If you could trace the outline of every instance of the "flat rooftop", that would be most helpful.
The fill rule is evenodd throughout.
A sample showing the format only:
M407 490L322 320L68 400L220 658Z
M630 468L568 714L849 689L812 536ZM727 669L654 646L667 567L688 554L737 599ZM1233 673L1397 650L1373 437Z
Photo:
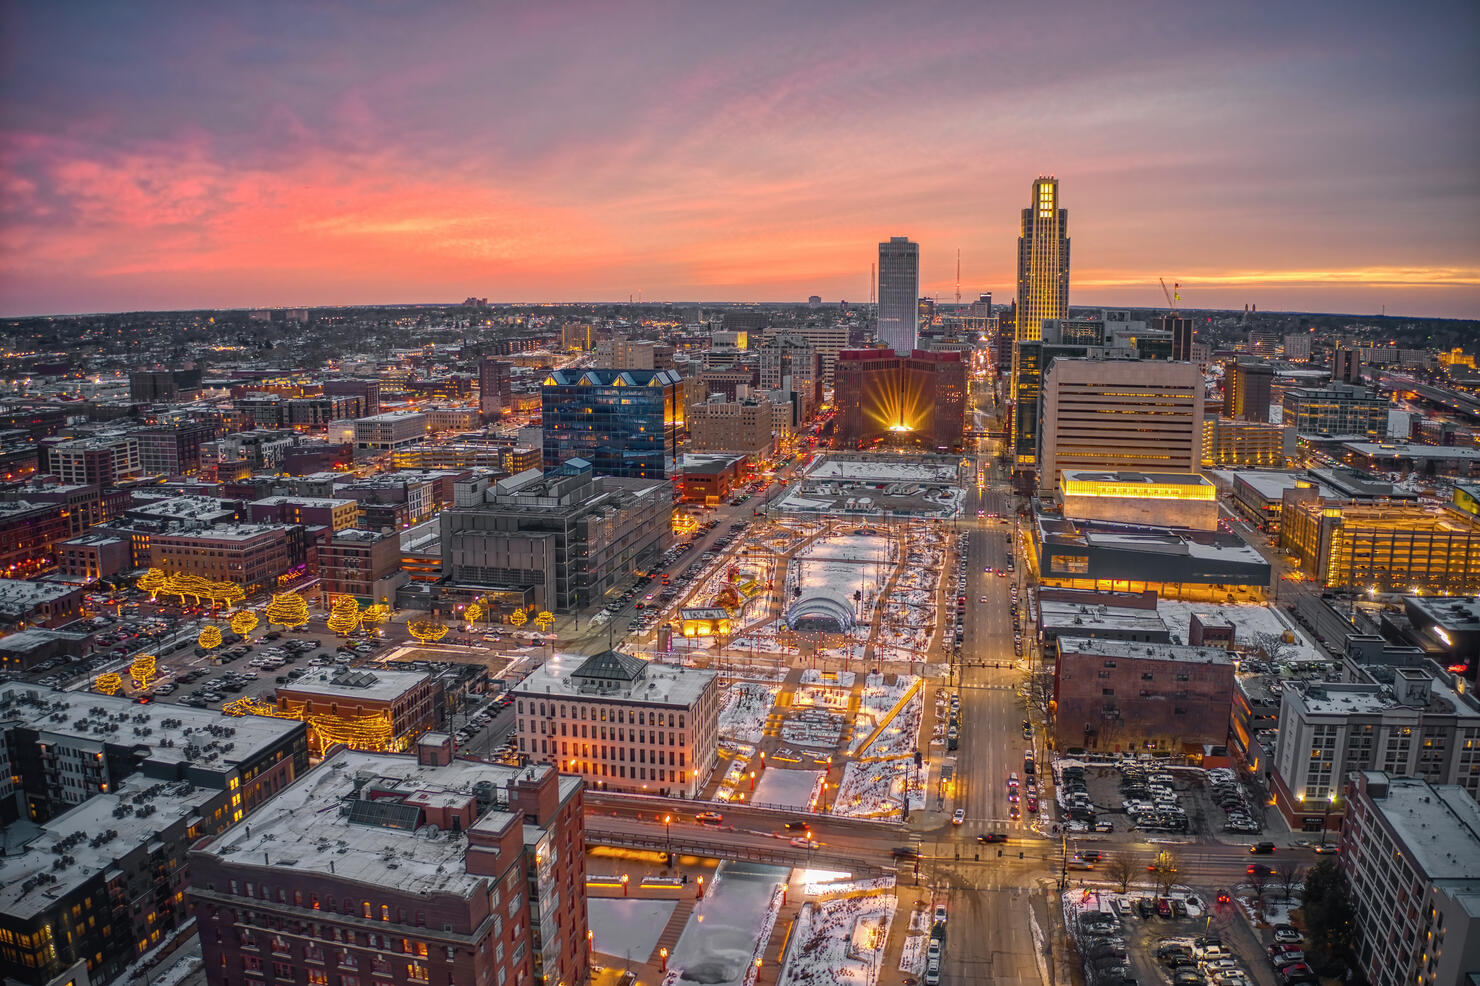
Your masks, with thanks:
M625 655L620 655L641 665L636 680L602 679L608 687L599 690L592 684L584 684L592 679L575 678L573 674L592 660L585 655L556 655L530 674L512 690L516 695L536 697L549 696L590 701L618 701L626 703L687 707L693 704L717 676L714 671L645 661Z
M1377 458L1384 457L1403 458L1415 460L1464 460L1473 462L1480 459L1480 449L1455 446L1438 446L1408 443L1354 442L1344 443L1344 447L1357 454Z
M205 540L245 541L268 534L285 530L284 525L270 524L231 524L195 530L172 531L156 536L160 539L169 538L183 538Z
M1480 804L1459 785L1432 785L1422 779L1387 777L1387 797L1373 800L1376 809L1400 839L1416 868L1433 881L1480 881Z
M37 605L63 598L77 590L77 586L47 582L10 579L0 579L0 607L9 604Z
M1059 641L1060 654L1077 654L1101 656L1112 659L1154 660L1194 664L1219 664L1233 666L1233 655L1225 648L1159 643L1151 643L1080 637L1060 636Z
M305 726L296 720L255 716L233 717L214 710L163 704L136 705L131 699L85 691L59 691L21 682L10 682L0 686L0 723L22 722L46 736L88 743L123 745L146 752L145 763L176 765L185 762L204 770L227 772L256 758L261 751L278 743Z
M1211 487L1211 483L1198 473L1152 473L1133 471L1062 470L1060 474L1064 480L1098 484L1114 484L1152 486L1160 485L1200 487Z
M1419 612L1447 631L1480 632L1480 596L1447 597L1435 596L1405 596L1404 601L1408 610Z
M429 673L413 671L383 670L378 668L373 670L343 669L313 671L288 684L277 687L278 694L322 696L373 701L392 701L430 678Z
M1165 633L1169 632L1165 622L1154 610L1074 602L1065 602L1039 599L1040 623L1047 630L1064 634L1076 628L1086 631L1090 630Z
M466 873L467 836L463 833L390 828L353 822L338 809L366 785L404 795L408 804L440 804L455 794L461 799L491 794L494 806L480 815L475 827L500 828L517 817L507 811L507 783L528 770L545 771L551 767L517 768L460 759L439 767L420 765L415 756L343 751L309 772L252 813L249 824L235 826L199 850L220 857L240 856L240 862L287 866L412 893L446 893L469 897L487 878ZM578 777L559 777L560 798L571 797L581 782ZM525 824L525 844L542 830Z
M116 793L98 794L40 826L22 819L4 829L4 855L0 859L0 912L23 919L32 918L100 872L113 868L118 859L145 845L169 824L198 812L202 805L222 792L181 782L162 784L136 774L123 781ZM75 861L59 870L56 865L63 854Z

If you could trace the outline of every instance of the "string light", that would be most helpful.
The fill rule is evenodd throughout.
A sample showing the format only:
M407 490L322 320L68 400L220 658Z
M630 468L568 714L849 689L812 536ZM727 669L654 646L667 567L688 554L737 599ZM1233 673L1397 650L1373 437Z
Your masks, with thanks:
M291 628L307 624L309 620L309 611L306 603L300 595L295 592L274 595L265 612L270 624Z
M157 675L156 666L156 657L152 654L142 654L135 658L128 670L130 677L138 688L142 689L147 688Z
M213 626L206 626L201 631L197 639L198 645L209 650L220 646L223 641L223 636L219 627Z
M345 595L338 598L334 603L329 617L326 622L327 627L333 632L346 637L360 625L360 609L357 601L351 596Z
M449 628L445 625L428 620L419 620L409 623L407 629L415 637L423 643L428 643L438 641L447 635Z
M115 672L108 672L97 677L94 682L94 689L100 693L111 696L115 695L123 688L123 682L121 676Z
M240 636L244 636L256 627L260 621L257 615L249 610L242 610L233 614L230 619L231 629Z

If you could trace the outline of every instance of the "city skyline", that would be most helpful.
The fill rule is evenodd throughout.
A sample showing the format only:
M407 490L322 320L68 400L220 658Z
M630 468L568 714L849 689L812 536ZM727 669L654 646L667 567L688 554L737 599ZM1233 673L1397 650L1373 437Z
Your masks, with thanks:
M739 300L867 299L875 244L902 229L922 247L921 294L953 297L955 250L962 250L962 294L1011 299L1022 186L1039 173L1060 177L1075 215L1074 305L1161 306L1158 276L1179 282L1186 307L1480 316L1480 187L1474 180L1480 76L1466 43L1480 28L1473 5L1433 2L1426 17L1322 3L1200 10L1151 4L1132 15L1084 4L1042 32L1038 14L944 4L926 13L869 6L706 8L574 5L543 11L449 6L348 12L264 5L248 13L191 8L40 7L0 5L7 54L0 72L0 311L7 315L120 310L447 302L472 294L498 301ZM914 134L916 154L875 153L884 134Z

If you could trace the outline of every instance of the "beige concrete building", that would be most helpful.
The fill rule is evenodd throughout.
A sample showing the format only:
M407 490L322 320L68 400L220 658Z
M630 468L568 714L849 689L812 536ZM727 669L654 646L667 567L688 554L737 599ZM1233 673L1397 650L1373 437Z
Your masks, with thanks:
M1203 448L1203 383L1196 364L1188 362L1059 358L1053 361L1043 379L1038 482L1043 493L1055 493L1060 473L1065 470L1115 471L1132 470L1156 473L1194 473L1201 464Z
M726 451L744 453L755 459L769 459L791 433L792 408L790 404L773 403L762 398L736 401L710 401L691 407L688 419L690 435L688 450L698 452Z
M615 334L600 341L595 346L595 366L618 370L654 370L657 342L629 340L623 336Z
M1296 449L1294 429L1282 425L1265 422L1236 420L1231 418L1217 417L1205 420L1203 428L1203 445L1202 464L1207 467L1249 466L1271 468L1285 468L1294 457Z
M764 331L764 339L768 340L781 335L798 337L810 343L820 356L822 377L826 385L832 385L838 353L849 347L849 327L845 324L833 323L831 324L776 327L767 327Z
M512 692L516 702L516 730L519 752L531 762L552 764L562 773L580 775L593 789L697 797L717 762L717 723L721 698L715 671L649 662L612 650L583 659L578 655L554 658L528 675Z

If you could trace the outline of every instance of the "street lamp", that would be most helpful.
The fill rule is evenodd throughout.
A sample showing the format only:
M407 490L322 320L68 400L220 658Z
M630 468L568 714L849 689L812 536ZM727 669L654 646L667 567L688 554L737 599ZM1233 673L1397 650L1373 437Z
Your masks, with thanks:
M1321 847L1326 844L1328 818L1336 799L1336 793L1333 791L1329 793L1323 812L1322 824Z
M660 948L661 972L666 973L666 963L669 953L668 948L665 946Z
M671 814L664 817L666 847L668 860L671 865L672 859L671 830Z

